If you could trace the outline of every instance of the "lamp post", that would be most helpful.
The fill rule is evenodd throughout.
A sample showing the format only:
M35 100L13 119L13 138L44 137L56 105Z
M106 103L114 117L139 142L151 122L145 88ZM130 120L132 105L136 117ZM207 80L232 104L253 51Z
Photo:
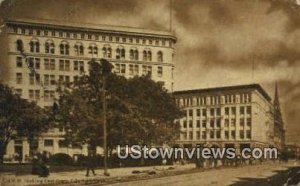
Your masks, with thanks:
M102 95L102 101L103 117L103 143L104 159L104 174L105 176L109 176L109 174L107 170L107 126L106 109L106 78L105 74L103 74L103 78Z
M106 101L107 97L106 92L106 76L110 73L111 73L112 66L108 61L104 59L100 59L100 64L102 68L102 91L101 93L103 114L102 117L103 121L103 142L104 160L104 164L103 162L104 168L104 174L105 176L109 176L109 174L107 170L107 159L108 154L107 147L107 105Z

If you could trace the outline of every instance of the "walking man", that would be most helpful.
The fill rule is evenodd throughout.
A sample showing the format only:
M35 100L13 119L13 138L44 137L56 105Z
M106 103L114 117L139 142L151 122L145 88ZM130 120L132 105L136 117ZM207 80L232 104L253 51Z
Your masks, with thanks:
M96 164L95 159L95 155L94 151L89 151L87 159L87 168L86 175L88 178L89 174L89 173L91 170L94 176L96 175L95 172L94 167L95 169L95 162Z

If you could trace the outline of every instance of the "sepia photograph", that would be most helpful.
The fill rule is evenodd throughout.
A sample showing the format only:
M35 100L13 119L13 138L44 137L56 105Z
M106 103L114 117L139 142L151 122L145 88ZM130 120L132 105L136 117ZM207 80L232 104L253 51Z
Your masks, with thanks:
M0 186L75 186L79 185L152 186L170 185L187 186L300 186L300 0L0 0Z

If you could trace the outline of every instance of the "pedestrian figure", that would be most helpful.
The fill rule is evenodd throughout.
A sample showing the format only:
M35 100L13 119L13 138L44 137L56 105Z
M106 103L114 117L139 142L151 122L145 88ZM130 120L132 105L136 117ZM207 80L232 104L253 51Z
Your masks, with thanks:
M39 158L39 176L42 177L48 177L49 175L49 166L47 164L48 160L47 153L45 150L42 155Z
M38 165L38 161L39 161L37 154L34 154L32 160L32 173L31 171L32 175L37 175L38 173L38 167L39 169Z
M87 169L86 174L87 178L89 175L89 173L91 170L94 176L96 175L95 172L94 167L95 169L95 162L96 164L95 159L95 154L92 150L91 152L89 152L87 159Z

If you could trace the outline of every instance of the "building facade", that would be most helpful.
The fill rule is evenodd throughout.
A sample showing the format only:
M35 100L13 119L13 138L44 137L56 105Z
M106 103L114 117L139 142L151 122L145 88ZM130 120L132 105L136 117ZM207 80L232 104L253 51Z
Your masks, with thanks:
M16 91L21 97L35 102L42 107L49 107L53 105L53 101L57 97L56 86L58 82L71 82L83 74L88 72L88 62L92 59L96 59L104 58L111 62L114 66L114 73L130 78L135 76L150 75L153 80L163 83L165 88L172 92L173 89L174 53L174 46L177 40L172 33L166 31L150 30L134 28L86 24L69 23L46 20L28 20L24 19L20 20L6 20L0 34L1 45L0 56L0 81L6 83ZM87 152L80 147L76 148L69 148L61 145L63 131L53 130L43 135L42 139L37 142L38 149L48 151L53 154L60 152L68 152L68 154L85 153ZM25 139L19 140L11 141L7 150L7 156L10 157L15 153L22 154L23 158L29 154L29 148Z
M176 122L180 122L181 130L180 138L177 142L179 146L189 147L196 146L233 147L237 149L260 147L277 147L278 144L274 142L274 128L273 105L269 96L259 84L251 84L250 85L246 85L223 87L203 89L178 91L174 92L174 94L177 104L186 112L186 116Z

